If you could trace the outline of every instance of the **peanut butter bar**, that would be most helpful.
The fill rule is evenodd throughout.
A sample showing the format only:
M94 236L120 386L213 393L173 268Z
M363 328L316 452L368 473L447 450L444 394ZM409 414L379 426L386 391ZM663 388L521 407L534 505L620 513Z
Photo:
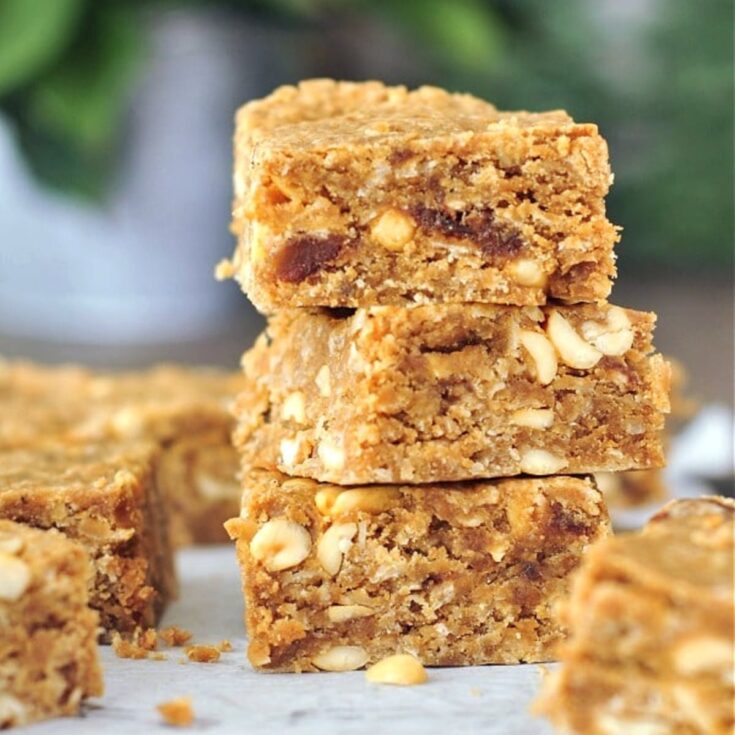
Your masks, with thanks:
M537 710L547 715L562 732L583 735L625 735L636 732L678 735L728 735L733 732L734 666L733 622L735 618L733 591L733 560L735 529L735 501L712 497L670 503L639 533L604 540L590 549L573 583L571 596L563 609L563 621L571 630L571 638L562 650L562 666L546 683Z
M448 485L339 487L255 469L245 477L241 516L228 522L227 530L236 542L243 578L250 661L256 668L275 671L353 670L396 653L409 653L426 665L464 665L549 660L563 632L551 615L553 605L567 591L567 577L589 543L609 533L609 522L601 495L590 479L567 477L513 479Z
M149 440L157 442L163 450L158 468L160 483L169 505L172 542L177 546L193 543L223 542L227 539L221 524L238 511L240 491L235 478L237 458L230 442L232 423L229 405L243 382L241 375L214 370L186 368L164 365L145 371L121 373L97 373L75 366L45 367L24 362L0 362L0 449L33 446L40 441L54 439L66 442Z
M157 481L157 472L160 450L154 442L118 442L89 444L49 443L26 449L0 450L0 517L44 529L55 528L84 546L92 559L94 576L90 584L90 605L99 611L107 638L112 630L125 632L154 625L176 588L166 522Z
M612 180L606 144L595 125L575 123L565 112L502 112L482 100L429 87L409 91L375 82L353 83L321 79L279 88L267 98L246 104L236 115L233 231L239 240L232 263L222 263L218 276L235 276L256 306L265 313L287 306L357 307L380 304L403 305L421 302L474 302L537 306L551 297L574 302L605 300L615 273L613 247L618 239L617 229L606 219L604 200Z
M668 406L668 364L652 350L651 336L655 315L602 304L571 307L507 307L487 305L429 305L329 311L284 310L272 318L267 332L242 360L250 384L234 404L239 423L234 437L246 467L252 465L339 484L451 481L528 474L541 475L625 470L661 466L664 460L660 436Z
M52 717L77 714L84 698L103 694L103 680L96 647L98 615L88 607L88 583L91 573L89 560L83 548L56 531L42 531L0 519L0 729L27 724Z

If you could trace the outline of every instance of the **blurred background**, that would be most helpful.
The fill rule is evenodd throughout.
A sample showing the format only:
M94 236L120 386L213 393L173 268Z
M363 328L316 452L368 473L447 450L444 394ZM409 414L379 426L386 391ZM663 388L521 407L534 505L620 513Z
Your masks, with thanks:
M659 312L658 347L679 358L690 371L690 392L704 401L733 403L733 6L731 0L433 0L105 0L0 0L0 355L123 367L164 359L234 365L263 323L232 282L216 284L212 268L235 246L228 231L233 113L237 106L282 84L317 75L353 79L375 78L411 86L427 83L477 94L504 108L566 108L577 120L597 122L609 142L616 182L609 198L610 219L624 228L614 302Z

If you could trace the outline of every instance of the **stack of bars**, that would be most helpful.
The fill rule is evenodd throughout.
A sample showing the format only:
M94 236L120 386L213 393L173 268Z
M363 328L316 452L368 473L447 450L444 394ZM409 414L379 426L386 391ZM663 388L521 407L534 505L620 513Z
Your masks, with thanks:
M618 230L605 218L604 199L611 181L606 144L593 124L577 124L565 113L500 112L482 100L437 90L315 80L282 89L239 110L235 145L235 256L220 266L220 276L233 276L269 320L266 332L243 358L247 387L236 402L235 443L242 461L242 514L227 524L242 566L250 660L255 667L275 671L352 670L398 652L412 654L427 666L543 661L551 658L564 631L552 614L588 544L610 533L606 506L591 474L662 466L661 432L668 407L669 365L652 350L654 315L608 305Z

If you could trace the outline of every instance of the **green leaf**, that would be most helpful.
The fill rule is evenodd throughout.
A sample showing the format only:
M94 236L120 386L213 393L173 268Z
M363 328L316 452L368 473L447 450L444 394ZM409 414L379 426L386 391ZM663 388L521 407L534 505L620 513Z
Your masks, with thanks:
M404 31L417 37L427 49L428 53L468 70L486 70L497 62L501 55L503 43L503 32L502 25L491 7L478 0L381 0L367 6L402 26Z
M30 81L59 57L68 44L77 26L85 0L0 0L0 97Z
M43 129L90 153L108 147L118 132L132 82L139 63L141 42L136 12L128 7L101 4L96 6L89 28L85 28L83 37L60 66L41 80L30 90L29 113L31 124L37 129Z

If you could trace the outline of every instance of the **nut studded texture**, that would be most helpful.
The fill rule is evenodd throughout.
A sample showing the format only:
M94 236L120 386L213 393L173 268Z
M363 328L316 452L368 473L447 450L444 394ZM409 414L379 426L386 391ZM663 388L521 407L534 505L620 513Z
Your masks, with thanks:
M91 570L88 558L83 548L54 530L42 531L0 519L0 729L22 725L52 717L77 713L83 698L102 695L103 685L96 644L98 615L87 606L88 586Z
M155 443L144 442L87 444L49 443L32 448L0 451L0 517L43 529L56 528L83 546L91 558L94 572L89 589L90 605L100 612L101 623L107 638L112 630L124 632L153 626L176 589L171 551L156 473L161 452Z
M265 312L289 306L347 307L428 302L471 302L525 305L544 304L548 296L573 302L603 300L608 296L615 271L613 249L619 234L605 216L604 198L612 181L606 144L595 125L575 123L563 110L542 113L502 112L482 100L426 86L413 91L376 82L350 83L322 79L302 82L298 87L281 87L267 98L249 103L238 111L235 147L233 231L239 241L232 262L222 264L219 276L235 276L256 306Z
M82 444L97 441L151 440L159 444L163 454L158 468L160 484L169 506L170 535L175 546L226 541L221 524L238 511L240 493L235 477L237 458L230 442L232 427L230 404L243 383L242 375L210 369L161 365L141 372L99 373L72 365L48 367L21 361L0 360L0 449L32 447L42 441L53 440Z
M655 315L602 304L571 307L506 307L486 305L424 305L410 308L376 307L349 312L289 310L271 318L267 333L243 359L248 385L235 404L238 425L235 436L244 464L340 484L446 481L531 474L579 473L649 468L664 464L660 434L668 408L669 366L650 344ZM583 331L612 324L609 343L596 337L598 348L584 340ZM554 315L566 325L561 336L549 333L549 317ZM528 350L530 335L545 346L545 351ZM282 411L298 394L299 413ZM578 364L583 357L587 368L571 367L565 360Z
M571 595L563 609L563 621L571 630L571 639L562 649L562 668L548 679L536 710L547 715L562 732L584 735L611 735L643 732L676 735L729 735L733 730L734 666L733 622L735 618L733 594L733 547L735 536L735 503L730 499L714 497L671 502L639 533L604 540L591 549L573 582Z
M602 496L589 479L568 477L515 479L444 485L343 488L256 469L245 475L242 514L226 525L236 543L245 597L250 661L256 668L275 671L354 670L399 652L410 654L426 665L462 665L549 660L564 631L552 617L552 608L567 589L567 578L589 543L608 534L609 524ZM257 535L275 521L302 529L311 538L310 551L300 562L275 571L258 550ZM378 503L370 500L373 493L380 494Z

